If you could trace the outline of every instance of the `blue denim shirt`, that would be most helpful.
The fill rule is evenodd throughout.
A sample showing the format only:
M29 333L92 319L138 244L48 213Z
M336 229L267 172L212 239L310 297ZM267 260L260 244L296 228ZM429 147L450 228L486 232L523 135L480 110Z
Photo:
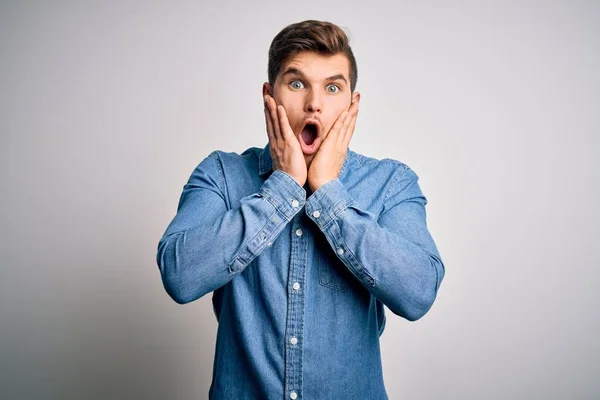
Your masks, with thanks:
M384 304L395 314L411 321L421 318L432 306L445 271L441 258L426 225L426 200L417 182L418 177L407 165L390 159L376 160L348 150L340 175L311 194L283 171L273 171L268 144L264 149L251 148L240 154L214 151L196 167L183 190L175 216L158 244L157 261L166 291L178 303L189 303L213 291L212 301L218 325L212 381L209 394L210 399L388 399L383 380L379 341L385 325Z

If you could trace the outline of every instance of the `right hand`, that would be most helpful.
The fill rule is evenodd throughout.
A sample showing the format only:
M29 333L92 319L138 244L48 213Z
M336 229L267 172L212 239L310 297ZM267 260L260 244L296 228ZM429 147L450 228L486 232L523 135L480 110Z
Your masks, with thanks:
M300 186L304 186L307 178L307 169L306 162L299 143L289 123L284 107L276 104L275 100L268 93L264 98L265 109L264 109L271 155L273 163L273 170L282 170L291 176Z

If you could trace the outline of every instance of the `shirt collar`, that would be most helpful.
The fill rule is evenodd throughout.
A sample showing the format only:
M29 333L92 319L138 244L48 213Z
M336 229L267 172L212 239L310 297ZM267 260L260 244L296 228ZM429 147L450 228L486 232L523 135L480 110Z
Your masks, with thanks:
M272 171L272 160L270 152L270 144L268 143L259 154L259 174L264 175ZM340 173L340 177L343 175L349 162L349 158L352 156L353 152L348 148L347 153L342 166Z
M272 170L272 160L270 152L270 145L268 142L267 144L260 153L259 156L259 173L260 175L264 175L268 173Z

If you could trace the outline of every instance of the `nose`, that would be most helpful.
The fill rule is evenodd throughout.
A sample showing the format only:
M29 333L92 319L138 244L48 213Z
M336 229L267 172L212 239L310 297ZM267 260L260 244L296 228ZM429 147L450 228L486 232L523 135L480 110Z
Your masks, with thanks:
M311 90L307 92L305 100L305 112L309 113L322 112L322 100L321 95L317 92L319 91Z

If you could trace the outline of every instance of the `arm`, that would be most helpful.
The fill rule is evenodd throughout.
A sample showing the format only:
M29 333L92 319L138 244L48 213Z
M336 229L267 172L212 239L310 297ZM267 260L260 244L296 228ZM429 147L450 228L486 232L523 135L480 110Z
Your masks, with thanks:
M284 171L275 171L264 183L258 192L241 199L239 207L228 210L225 202L222 172L217 153L212 153L197 166L184 188L178 206L177 213L158 244L157 261L165 289L174 300L181 304L193 301L229 282L236 274L240 272L277 237L293 217L304 205L306 196L305 190Z
M317 224L340 259L365 287L394 313L411 321L419 319L431 308L444 275L445 269L435 244L427 228L425 207L427 200L423 195L417 182L418 177L409 167L402 167L395 173L394 180L386 193L382 213L378 216L360 209L338 178L322 186L310 196L306 203L306 213Z

